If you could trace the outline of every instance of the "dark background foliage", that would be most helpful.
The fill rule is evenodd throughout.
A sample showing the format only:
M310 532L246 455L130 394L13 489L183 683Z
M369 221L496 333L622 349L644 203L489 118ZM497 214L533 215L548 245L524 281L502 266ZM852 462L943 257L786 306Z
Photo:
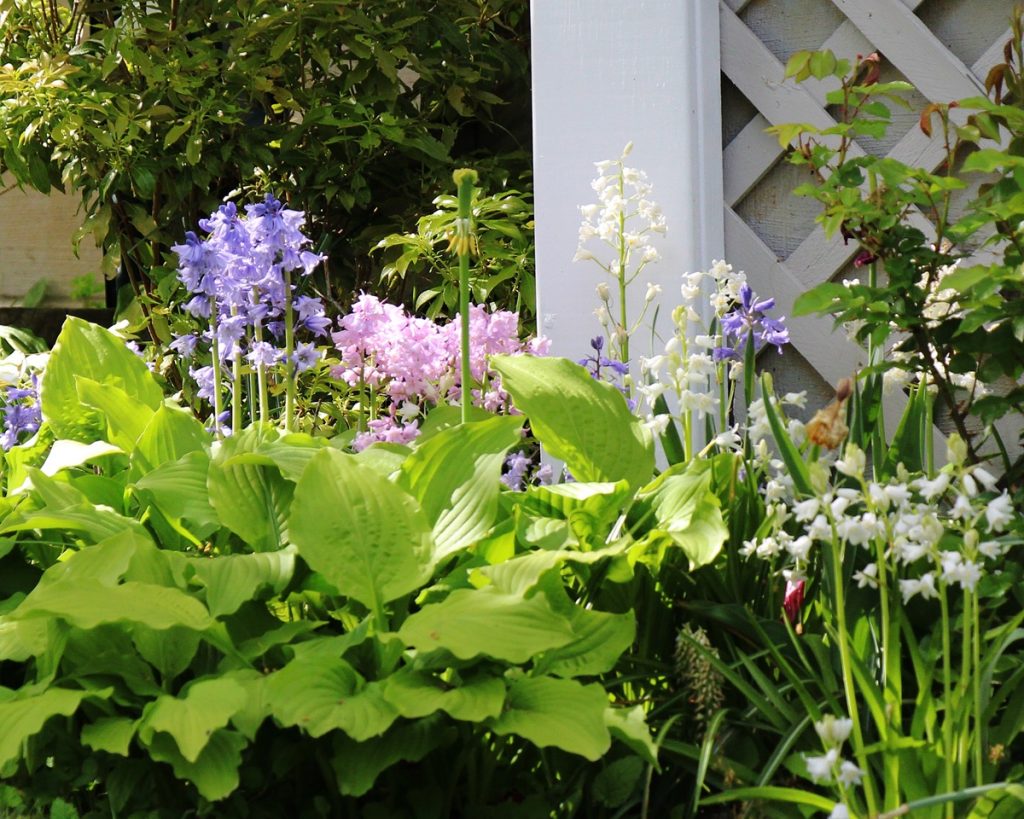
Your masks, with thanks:
M377 283L376 261L367 252L385 235L410 228L436 195L451 188L451 168L470 163L480 171L484 190L529 187L530 156L528 10L527 0L362 0L357 4L309 0L281 3L274 0L170 0L122 2L79 0L68 9L51 0L27 2L0 1L0 166L21 184L45 193L54 188L81 193L85 223L78 240L91 233L104 249L104 273L147 293L150 306L168 302L177 286L168 249L233 191L246 201L270 189L309 215L311 236L323 237L319 249L328 255L325 294L342 303L355 289ZM399 282L394 297L409 296L415 284ZM120 303L133 291L122 287Z

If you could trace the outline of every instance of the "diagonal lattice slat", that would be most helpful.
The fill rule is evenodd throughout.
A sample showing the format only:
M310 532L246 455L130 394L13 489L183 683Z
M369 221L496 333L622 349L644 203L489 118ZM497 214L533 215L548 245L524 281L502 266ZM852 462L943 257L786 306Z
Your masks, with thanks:
M759 112L724 149L726 257L746 271L755 287L774 293L782 306L788 307L801 292L840 273L857 250L837 237L826 239L821 228L815 228L786 259L780 259L734 209L760 183L784 155L775 138L763 131L770 123L805 122L824 128L835 122L826 109L826 84L814 81L798 84L784 78L784 66L739 16L753 0L720 0L722 71ZM913 13L925 0L831 0L846 17L821 46L847 56L877 50L929 100L941 102L982 93L982 78L997 60L1008 33L1002 33L969 68ZM830 320L807 318L790 321L794 346L826 381L834 383L863 361L863 350L832 332ZM886 154L906 163L934 168L944 160L944 148L938 138L929 138L913 127ZM929 221L917 213L914 223L930 235ZM900 410L897 401L885 409L892 422ZM853 155L864 152L855 146Z

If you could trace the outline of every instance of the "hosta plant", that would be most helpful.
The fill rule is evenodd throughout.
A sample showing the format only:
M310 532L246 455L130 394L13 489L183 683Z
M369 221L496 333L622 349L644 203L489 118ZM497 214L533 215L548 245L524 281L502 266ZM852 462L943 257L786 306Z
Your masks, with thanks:
M524 417L493 417L462 425L433 424L411 447L384 444L350 455L331 441L258 423L221 440L164 394L144 363L107 330L69 318L41 379L42 426L33 438L7 453L0 527L0 771L6 783L42 805L59 798L94 816L135 814L278 815L285 809L312 815L396 815L417 805L417 815L573 813L627 774L631 788L657 760L642 709L614 669L635 638L637 616L629 604L601 604L598 590L629 583L674 552L696 566L712 559L724 537L720 511L702 469L674 468L653 480L652 440L618 392L567 361L498 356L492 364L538 438L566 463L577 482L513 492L498 481L506 453L520 443Z

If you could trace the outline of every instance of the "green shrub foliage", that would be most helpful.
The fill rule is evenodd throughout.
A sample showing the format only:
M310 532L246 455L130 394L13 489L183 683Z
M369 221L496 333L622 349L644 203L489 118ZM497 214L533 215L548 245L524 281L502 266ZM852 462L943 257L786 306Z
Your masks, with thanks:
M527 6L517 0L481 4L467 0L403 3L381 0L353 3L187 0L111 3L83 0L69 4L0 2L0 94L0 167L22 185L47 193L54 188L81 194L85 219L77 241L91 233L105 250L104 272L111 278L121 269L137 289L164 303L177 284L165 263L168 247L232 191L283 193L293 208L305 211L324 241L333 296L376 280L366 253L384 236L411 227L423 205L444 189L454 160L473 161L490 189L528 184L529 150Z

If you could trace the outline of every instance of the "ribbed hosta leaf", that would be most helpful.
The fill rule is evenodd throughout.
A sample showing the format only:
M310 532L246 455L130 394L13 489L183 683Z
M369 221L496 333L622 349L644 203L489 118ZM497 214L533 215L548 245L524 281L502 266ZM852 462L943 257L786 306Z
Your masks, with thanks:
M253 451L276 435L276 431L266 426L256 425L245 430L236 437L222 442L221 449L210 463L207 484L210 500L221 522L238 535L255 551L274 551L288 543L287 521L294 485L280 475L276 468L234 460L234 456Z
M38 733L50 718L56 716L69 716L77 710L82 700L88 697L109 697L111 689L88 691L52 688L34 696L11 699L0 703L0 768L19 757L23 742Z
M102 428L102 414L80 401L75 378L79 376L116 387L131 399L154 411L163 402L163 391L144 363L125 346L125 341L103 328L74 317L68 316L49 358L40 386L40 400L43 417L51 426L58 437L90 442Z
M573 680L556 679L548 677L519 679L510 686L505 712L490 724L496 734L516 734L541 747L553 746L582 756L593 761L601 757L610 747L611 738L605 722L604 713L608 706L608 696L600 684L583 685Z
M282 725L299 727L315 738L336 729L341 730L357 742L383 734L398 716L398 711L384 698L381 683L367 683L342 659L318 656L294 660L271 676L266 682L265 695L272 714Z
M434 560L430 526L415 498L371 468L334 449L323 449L312 458L296 487L289 523L290 537L306 562L344 595L352 597L373 610L420 587L430 576Z
M247 693L239 683L227 678L204 679L191 684L183 697L161 696L147 707L138 728L140 740L148 746L157 732L169 734L174 740L183 758L190 763L195 763L206 746L214 732L226 726L233 715L245 706Z
M469 546L488 532L493 524L497 513L501 471L506 453L521 440L522 418L493 417L487 420L446 429L415 448L413 452L403 463L399 483L418 499L432 528L438 559Z
M426 673L404 669L386 678L384 696L404 718L423 718L441 709L455 719L477 722L500 715L505 699L505 683L499 678L483 676L455 685L443 682Z
M8 618L15 619L46 617L57 617L80 629L92 629L102 624L123 622L143 624L157 630L180 626L199 631L206 629L212 622L206 609L196 600L177 589L147 583L129 582L118 585L108 585L92 578L78 580L60 581L35 589Z
M612 385L593 379L584 368L566 359L525 356L495 356L490 359L491 365L502 377L502 386L512 396L515 406L528 416L532 431L550 453L563 461L577 480L587 482L613 482L624 480L634 489L649 481L654 468L653 442L649 433L628 407L622 394Z
M525 599L520 595L503 593L492 587L479 590L456 590L441 602L428 605L407 619L398 634L408 644L421 651L444 649L461 659L487 656L514 663L525 663L539 652L565 645L574 637L569 621L551 608L545 596L541 594Z

